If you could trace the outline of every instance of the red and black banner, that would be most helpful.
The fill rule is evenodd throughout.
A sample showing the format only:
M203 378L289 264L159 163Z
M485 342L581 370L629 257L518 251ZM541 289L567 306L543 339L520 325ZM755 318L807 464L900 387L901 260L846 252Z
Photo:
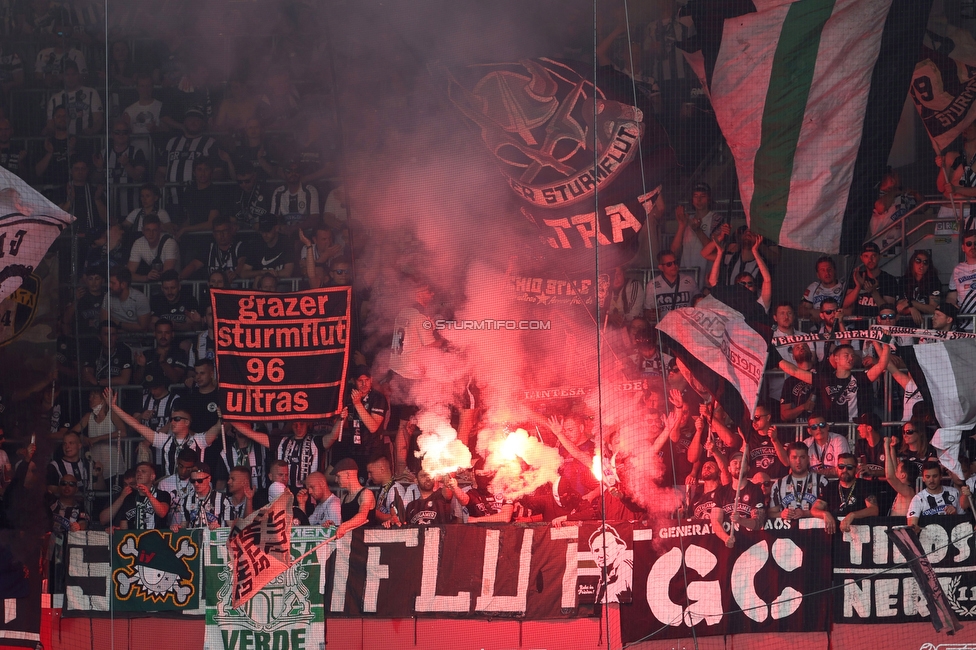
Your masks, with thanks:
M349 348L351 290L347 286L288 293L268 293L233 290L212 290L216 358L221 396L221 411L224 419L250 421L267 419L272 416L279 420L309 420L330 416L342 409L342 384L348 362Z

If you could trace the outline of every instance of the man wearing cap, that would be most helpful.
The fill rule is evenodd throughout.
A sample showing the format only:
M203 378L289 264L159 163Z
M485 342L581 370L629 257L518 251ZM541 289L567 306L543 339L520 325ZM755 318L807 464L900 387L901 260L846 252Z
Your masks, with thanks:
M691 199L693 212L687 214L682 204L675 207L675 215L678 223L677 230L671 245L671 250L680 261L680 268L699 268L698 277L699 287L702 287L712 265L701 254L702 248L709 243L713 231L720 223L722 219L720 214L711 209L711 187L706 183L699 183L694 187Z
M212 483L212 474L210 468L204 463L198 463L190 476L190 480L193 490L182 504L183 516L183 522L170 527L175 532L182 528L198 528L207 527L211 529L228 526L233 508L230 498L214 489Z
M347 458L339 461L334 467L333 472L337 479L339 487L346 491L341 500L340 509L342 522L336 530L336 538L340 538L355 528L365 525L368 521L370 512L375 508L375 498L370 490L361 484L358 476L359 470L357 464L351 459Z
M957 331L957 320L959 309L954 305L947 302L937 307L932 316L931 324L933 329L942 332ZM919 342L933 342L933 339L923 339Z
M268 214L261 217L258 221L259 240L252 241L252 245L244 250L241 277L251 279L267 273L271 273L278 278L288 278L293 277L294 265L294 247L290 239L280 234L279 218L274 215Z
M858 438L855 443L854 454L858 462L857 473L858 477L868 479L885 477L885 457L883 440L881 435L882 421L880 417L871 411L858 416L857 421Z
M270 213L280 218L285 234L293 234L296 230L310 228L317 224L320 216L320 209L318 191L314 185L302 183L299 161L292 161L285 166L284 171L285 184L274 190L271 199L271 208Z
M860 257L862 264L853 269L847 283L848 288L843 301L843 309L857 316L872 318L876 316L881 305L885 303L896 304L896 297L901 293L899 280L881 269L879 265L880 259L880 248L873 242L863 244Z
M202 108L194 105L186 111L182 127L184 132L170 139L164 148L165 160L161 160L156 175L156 184L161 187L166 183L172 186L168 202L175 206L180 206L179 186L192 182L194 171L194 162L201 157L211 157L217 154L218 147L214 138L204 134L206 119Z
M386 397L374 388L369 368L365 366L357 366L350 375L356 382L350 393L348 402L351 406L344 407L330 432L322 440L323 449L331 448L333 462L347 458L353 459L357 464L361 478L366 475L367 460L381 448L381 437L380 430L384 423L389 407Z

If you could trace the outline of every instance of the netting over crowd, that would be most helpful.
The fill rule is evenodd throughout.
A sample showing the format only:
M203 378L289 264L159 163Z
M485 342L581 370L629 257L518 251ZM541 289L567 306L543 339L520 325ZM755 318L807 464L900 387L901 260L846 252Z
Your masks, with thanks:
M775 520L820 519L826 534L848 531L858 519L891 516L914 526L927 515L968 513L976 478L976 422L943 422L939 404L975 389L947 364L935 371L920 347L970 339L976 314L976 235L969 211L976 194L976 122L938 159L910 137L876 156L890 164L852 237L847 229L833 254L796 250L748 228L731 138L682 47L697 35L681 1L598 11L588 2L543 19L556 2L533 7L536 28L515 29L511 50L470 34L483 9L427 27L393 25L381 7L322 9L314 3L172 2L106 7L98 0L0 0L0 164L75 217L43 264L47 330L26 353L11 352L1 391L0 526L65 535L68 531L222 528L292 491L294 525L335 526L339 538L358 528L491 523L697 520L730 545L736 529L759 531ZM216 353L223 332L215 325L211 289L240 289L259 299L310 289L351 287L349 351L341 411L317 420L287 420L269 404L267 419L248 422L227 418ZM669 317L686 307L700 325L731 307L759 338L755 399L702 357ZM24 299L0 305L4 342L32 330ZM956 444L941 444L951 426L961 430ZM50 586L64 587L55 561Z

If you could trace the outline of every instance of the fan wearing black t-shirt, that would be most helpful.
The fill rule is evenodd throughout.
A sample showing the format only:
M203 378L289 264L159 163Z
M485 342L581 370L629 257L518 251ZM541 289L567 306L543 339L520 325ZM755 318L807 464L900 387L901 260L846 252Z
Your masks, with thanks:
M857 464L854 454L840 454L837 463L839 479L835 490L833 485L822 493L820 498L826 502L828 509L838 520L838 528L843 532L848 532L853 521L863 518L877 516L879 512L878 501L872 481L856 478Z
M244 260L241 274L242 278L254 278L269 271L279 278L292 277L294 269L294 247L290 239L280 234L280 229L277 216L268 214L260 218L258 226L260 237L245 249L242 256Z

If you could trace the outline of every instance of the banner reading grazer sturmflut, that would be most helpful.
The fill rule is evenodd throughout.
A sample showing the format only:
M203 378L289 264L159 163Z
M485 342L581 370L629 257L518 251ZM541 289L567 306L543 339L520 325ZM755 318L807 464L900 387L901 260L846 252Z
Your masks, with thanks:
M217 370L220 378L221 408L223 418L233 420L308 420L330 416L342 409L342 383L348 362L351 291L347 286L289 293L212 290Z

